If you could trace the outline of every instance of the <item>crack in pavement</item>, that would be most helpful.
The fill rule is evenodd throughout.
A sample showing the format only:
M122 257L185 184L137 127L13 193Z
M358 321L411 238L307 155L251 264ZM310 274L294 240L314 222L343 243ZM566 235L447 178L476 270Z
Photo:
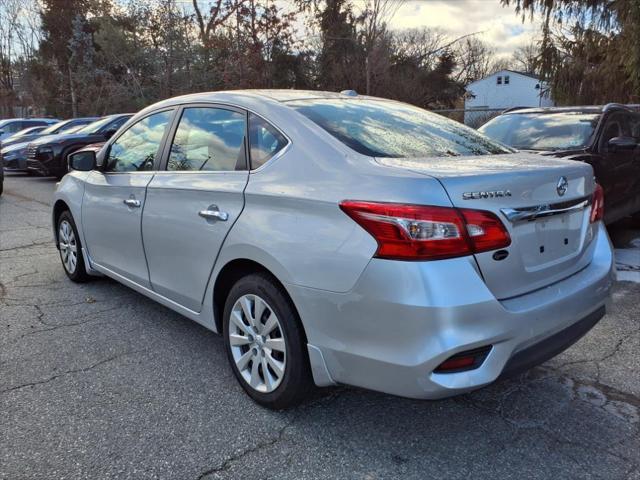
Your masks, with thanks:
M327 396L309 404L305 405L299 408L296 413L290 421L280 428L277 434L274 438L263 442L234 454L225 459L220 465L206 470L199 475L195 480L202 480L211 475L227 471L231 468L234 463L251 454L279 443L284 439L286 431L295 424L304 412L323 404L327 404L331 403L340 396L344 389L337 389L336 391Z
M96 325L109 322L112 319L101 320L97 318L92 318L98 315L123 308L125 305L118 306L85 314L75 318L85 318L86 320L71 323L57 324L53 324L42 321L42 317L45 315L42 311L39 306L33 306L38 312L36 319L42 324L52 328L46 328L36 329L25 333L10 340L10 342L15 342L29 336L58 330L64 328L79 326L96 322Z
M112 362L121 358L139 353L145 353L141 350L136 350L115 355L99 361L87 367L69 370L52 376L42 380L24 383L4 390L0 390L0 395L5 394L28 387L45 384L64 376L76 373L85 373L105 364Z
M19 250L31 248L39 246L49 245L54 246L54 243L52 239L50 239L45 241L39 242L34 242L30 244L26 245L22 245L14 247L0 249L0 253L5 252L11 252Z
M32 202L40 204L48 208L51 208L51 204L46 202L41 201L34 198L28 197L25 196L8 189L6 192L7 196L18 198L18 202L10 202L11 205L26 209L27 208L21 205L22 202L26 202L30 203Z

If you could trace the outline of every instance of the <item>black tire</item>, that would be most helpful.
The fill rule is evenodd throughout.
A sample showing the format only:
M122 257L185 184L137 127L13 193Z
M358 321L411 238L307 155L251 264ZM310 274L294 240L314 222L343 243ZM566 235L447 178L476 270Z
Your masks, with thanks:
M314 388L309 361L305 337L299 317L289 297L270 275L262 273L255 273L243 277L234 284L226 300L223 317L223 331L226 351L232 369L239 383L251 398L259 404L268 408L278 410L292 407L303 401ZM245 295L257 295L266 302L278 319L280 326L280 330L286 346L286 359L284 373L278 386L272 392L260 392L249 385L240 372L233 356L229 334L232 310L237 301Z
M73 281L78 283L82 283L90 280L90 276L87 274L84 260L82 252L82 246L74 220L70 212L67 210L62 213L58 219L56 227L56 236L61 260L63 268L67 276ZM61 244L60 232L63 222L67 222L70 226L73 232L75 238L76 254L76 260L75 269L71 272L65 263L63 250L60 248Z

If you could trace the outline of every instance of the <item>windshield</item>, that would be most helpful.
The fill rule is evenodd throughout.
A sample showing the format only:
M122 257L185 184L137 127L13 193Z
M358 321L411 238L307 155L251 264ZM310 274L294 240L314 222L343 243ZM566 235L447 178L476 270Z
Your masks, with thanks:
M407 104L381 100L361 99L316 99L286 102L289 106L313 121L343 143L361 154L376 157L410 158L419 157L498 154L511 153L511 150L461 124L424 110Z
M73 120L66 120L66 121L55 123L49 126L40 132L44 135L66 132L70 129L77 125L77 121Z
M93 134L99 131L105 126L113 121L114 121L114 117L109 116L95 121L91 123L76 131L75 133L86 134Z
M544 151L580 148L586 147L596 128L600 115L575 112L558 112L554 113L509 114L499 116L482 126L479 130L488 136L508 145L519 149L540 150Z
M32 134L37 133L43 130L45 128L42 126L35 126L37 127L32 127L26 128L18 132L13 135L13 139Z

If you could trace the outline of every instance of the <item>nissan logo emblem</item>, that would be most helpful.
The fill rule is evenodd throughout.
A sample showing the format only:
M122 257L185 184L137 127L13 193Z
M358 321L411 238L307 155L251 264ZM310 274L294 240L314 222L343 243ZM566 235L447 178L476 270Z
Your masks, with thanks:
M565 176L561 176L558 181L556 189L559 196L564 196L568 188L568 181L566 177Z

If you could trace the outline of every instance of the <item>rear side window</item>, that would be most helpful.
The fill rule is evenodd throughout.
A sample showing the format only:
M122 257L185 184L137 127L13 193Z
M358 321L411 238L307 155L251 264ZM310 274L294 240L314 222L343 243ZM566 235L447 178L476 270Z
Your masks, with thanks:
M262 118L250 112L249 117L249 139L251 163L251 168L256 169L260 167L285 147L287 143L287 139L277 129Z
M185 108L174 137L166 170L175 171L223 171L246 170L246 159L244 146L246 117L244 113L226 109L207 107Z
M461 124L424 110L407 104L380 100L360 99L315 99L288 102L287 104L313 121L343 143L361 154L376 157L414 158L419 157L498 154L511 152L511 150L493 141L474 130Z

